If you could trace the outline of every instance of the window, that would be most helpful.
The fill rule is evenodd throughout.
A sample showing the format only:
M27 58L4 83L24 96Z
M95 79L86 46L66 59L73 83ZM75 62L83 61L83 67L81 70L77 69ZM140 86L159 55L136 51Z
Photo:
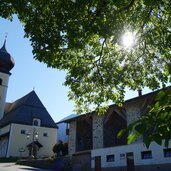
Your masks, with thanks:
M67 127L66 131L66 135L69 135L69 129Z
M162 150L164 151L164 157L171 157L171 148L166 149Z
M113 155L107 155L106 157L106 161L109 162L114 162L115 158L115 156Z
M26 131L25 130L21 130L21 134L26 134Z
M34 118L33 121L33 125L36 126L40 126L40 122L41 123L40 119Z
M125 154L123 153L121 154L120 155L120 159L125 159Z
M48 137L48 133L43 133L44 138L45 137Z
M0 85L2 85L2 78L0 78Z
M0 141L0 151L2 148L2 141Z
M144 159L151 159L152 157L152 152L150 151L145 151L141 152L141 158Z
M38 126L38 121L36 120L34 120L33 123L34 126Z

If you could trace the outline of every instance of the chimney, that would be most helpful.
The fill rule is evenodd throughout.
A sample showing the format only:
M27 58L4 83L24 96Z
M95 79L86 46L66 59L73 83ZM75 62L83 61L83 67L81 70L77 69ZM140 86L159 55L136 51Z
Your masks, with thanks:
M138 96L142 96L142 90L140 88L138 91Z

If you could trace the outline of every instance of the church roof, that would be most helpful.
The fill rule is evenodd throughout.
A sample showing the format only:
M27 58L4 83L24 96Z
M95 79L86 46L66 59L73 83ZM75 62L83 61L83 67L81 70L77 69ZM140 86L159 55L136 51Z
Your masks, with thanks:
M5 40L4 44L0 50L0 62L1 60L0 65L0 71L5 73L10 74L10 70L14 67L14 60L11 56L6 50L5 45L6 41Z
M41 120L41 127L49 127L56 128L56 124L55 123L46 109L35 92L36 91L31 91L30 93L12 103L8 103L6 104L4 117L0 120L0 127L2 127L11 123L23 124L28 125L32 125L33 123L33 118L36 118Z

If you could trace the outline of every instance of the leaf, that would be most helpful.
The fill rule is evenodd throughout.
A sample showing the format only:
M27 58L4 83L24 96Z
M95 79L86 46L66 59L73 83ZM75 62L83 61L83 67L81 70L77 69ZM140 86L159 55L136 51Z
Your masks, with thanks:
M157 95L156 100L160 100L161 99L165 96L166 96L166 92L164 91L160 91Z
M152 139L150 135L144 142L147 148L149 148L150 145L153 140Z
M158 134L153 134L153 136L152 140L156 142L157 144L162 145L162 136L161 136Z
M124 135L126 131L126 129L122 129L118 132L117 137L118 138L122 138L123 134Z
M141 134L143 134L146 130L147 132L147 127L145 123L143 122L135 126L135 130Z
M127 129L128 131L132 131L135 126L139 123L141 122L141 120L137 120L128 125Z
M135 139L141 135L139 132L135 131L129 135L128 138L128 142L127 140L128 144L132 143Z
M169 139L166 138L164 142L164 145L167 149L169 145Z

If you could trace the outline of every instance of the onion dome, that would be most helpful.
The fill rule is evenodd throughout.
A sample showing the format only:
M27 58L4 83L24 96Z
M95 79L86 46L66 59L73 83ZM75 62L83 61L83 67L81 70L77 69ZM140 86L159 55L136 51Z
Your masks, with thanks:
M5 47L6 41L6 39L4 43L4 44L0 50L0 72L1 72L5 73L10 74L10 70L14 67L14 63L15 63L13 58L11 56L7 51Z

